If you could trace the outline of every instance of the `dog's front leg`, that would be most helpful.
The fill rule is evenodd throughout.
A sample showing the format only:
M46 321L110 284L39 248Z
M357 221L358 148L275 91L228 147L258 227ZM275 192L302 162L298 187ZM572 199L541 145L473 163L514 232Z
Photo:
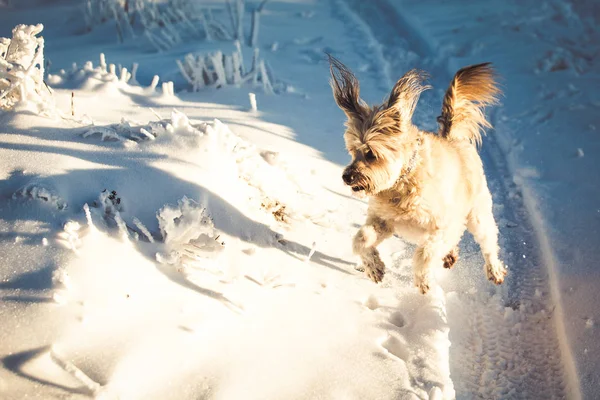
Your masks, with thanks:
M414 278L414 285L424 294L428 292L430 287L431 273L432 269L439 265L443 257L449 252L452 247L447 245L443 239L442 235L438 233L430 236L423 244L416 249L413 260Z
M385 273L385 266L380 258L378 250L376 248L381 242L392 235L393 231L391 225L381 218L374 216L369 216L366 222L355 235L353 243L353 250L355 254L360 256L367 276L376 283L381 282Z

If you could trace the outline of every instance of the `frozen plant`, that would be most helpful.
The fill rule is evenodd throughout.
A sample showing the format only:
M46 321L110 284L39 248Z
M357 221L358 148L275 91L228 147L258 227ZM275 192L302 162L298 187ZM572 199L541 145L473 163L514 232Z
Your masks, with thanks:
M212 10L215 5L200 6L199 2L191 0L83 0L83 15L87 29L91 31L97 25L108 23L114 23L117 37L120 44L128 39L143 35L157 51L165 51L183 42L186 37L200 37L206 40L238 40L248 44L253 47L258 45L259 16L267 0L262 0L252 12L252 23L248 40L244 39L244 16L246 8L245 0L227 0L225 4L231 27L226 27L223 23L214 17Z
M83 0L83 14L87 29L91 31L95 26L106 23L114 23L118 40L120 44L129 38L135 38L139 35L143 36L159 51L168 49L181 42L184 35L201 36L202 30L197 27L198 22L206 19L202 11L196 7L196 2L188 0L168 0L164 1L152 0Z
M185 56L183 60L176 60L178 66L183 76L191 86L192 91L196 92L206 87L212 87L219 88L228 85L234 85L238 86L245 83L250 82L256 87L262 87L265 93L274 93L272 72L264 61L259 58L259 52L258 47L254 49L252 64L251 68L247 70L244 64L240 41L235 41L235 49L230 55L224 54L220 51L207 54L194 54L190 53Z
M252 18L250 34L249 41L248 43L250 47L258 47L258 37L260 21L260 16L264 7L268 0L262 0L260 4L252 12Z
M50 92L44 82L44 39L39 34L43 29L43 24L36 25L17 25L12 32L12 38L0 38L0 110L10 110L20 103L32 103L39 106L46 105L50 97Z
M115 190L110 191L105 188L100 194L98 199L92 203L93 207L101 209L102 213L102 218L111 226L116 226L121 235L125 240L129 240L131 236L136 240L141 240L153 242L153 238L148 230L138 219L134 217L134 226L128 225L120 214L124 212L123 205L121 198ZM86 215L89 225L92 225L88 207L86 211Z
M105 215L116 215L123 210L120 197L118 197L116 190L109 191L105 188L100 194L98 199L97 206L102 207Z

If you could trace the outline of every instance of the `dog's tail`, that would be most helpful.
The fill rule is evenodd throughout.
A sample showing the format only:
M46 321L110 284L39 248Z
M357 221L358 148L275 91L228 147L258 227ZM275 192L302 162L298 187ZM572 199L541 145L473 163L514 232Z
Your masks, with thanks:
M495 73L490 63L483 63L462 68L455 75L444 97L441 114L438 118L440 136L452 140L468 140L480 146L482 138L481 134L485 128L490 128L491 124L486 119L482 109L486 106L496 104L500 91L495 80Z

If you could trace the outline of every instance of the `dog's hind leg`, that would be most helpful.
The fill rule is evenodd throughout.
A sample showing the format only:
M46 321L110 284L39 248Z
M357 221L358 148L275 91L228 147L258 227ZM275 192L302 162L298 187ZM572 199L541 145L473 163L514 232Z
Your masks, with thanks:
M499 251L498 242L498 228L493 216L492 209L492 200L490 192L486 188L480 195L478 200L468 216L467 227L476 240L479 244L485 260L484 270L488 279L496 284L502 284L507 273L506 267L499 259L498 255Z
M415 286L424 294L428 292L430 287L431 271L440 267L440 260L445 268L451 268L454 263L458 260L458 243L464 231L464 225L457 225L455 226L447 226L443 229L439 229L434 231L426 237L416 250L413 259L414 281Z
M431 272L434 268L439 267L439 262L443 259L444 255L449 253L451 249L455 246L456 241L449 245L444 239L444 232L438 231L431 235L430 235L426 241L416 249L413 259L414 281L415 286L424 294L428 292L430 288Z
M385 273L385 266L380 258L378 250L376 248L382 241L390 237L393 232L392 227L381 218L374 216L369 216L366 222L359 230L355 236L353 242L353 250L355 254L360 256L367 276L376 283L381 282Z

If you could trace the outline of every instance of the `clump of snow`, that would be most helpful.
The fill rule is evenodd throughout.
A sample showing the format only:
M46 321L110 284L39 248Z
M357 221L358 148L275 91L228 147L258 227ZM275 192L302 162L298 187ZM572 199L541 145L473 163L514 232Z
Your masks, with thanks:
M12 32L12 38L0 38L0 110L12 110L19 104L33 104L38 110L47 105L50 98L50 93L44 82L44 38L39 35L43 29L43 25L21 25L16 26Z
M79 232L82 226L76 221L70 220L63 225L63 232L60 233L59 236L64 242L63 242L66 246L68 248L76 252L78 247L81 243L80 236Z
M15 192L12 197L13 199L24 198L29 198L42 201L51 204L59 210L65 210L68 206L67 202L58 195L54 190L43 185L37 182L30 182Z
M250 111L255 112L258 110L257 106L256 97L255 93L249 93L250 109Z
M165 205L157 214L160 229L166 249L165 253L157 253L157 260L162 263L177 264L183 259L207 258L207 255L213 256L223 248L224 243L219 240L219 235L214 226L214 222L206 213L206 208L189 198L183 197L176 206Z
M161 143L167 141L180 141L183 146L197 147L198 145L196 138L203 136L203 132L196 127L192 126L185 115L174 109L170 120L151 121L146 124L141 125L122 117L120 123L111 124L104 126L95 126L91 127L82 134L82 137L87 138L100 135L101 141L133 141L137 142L148 141L152 141L158 138L162 138Z

